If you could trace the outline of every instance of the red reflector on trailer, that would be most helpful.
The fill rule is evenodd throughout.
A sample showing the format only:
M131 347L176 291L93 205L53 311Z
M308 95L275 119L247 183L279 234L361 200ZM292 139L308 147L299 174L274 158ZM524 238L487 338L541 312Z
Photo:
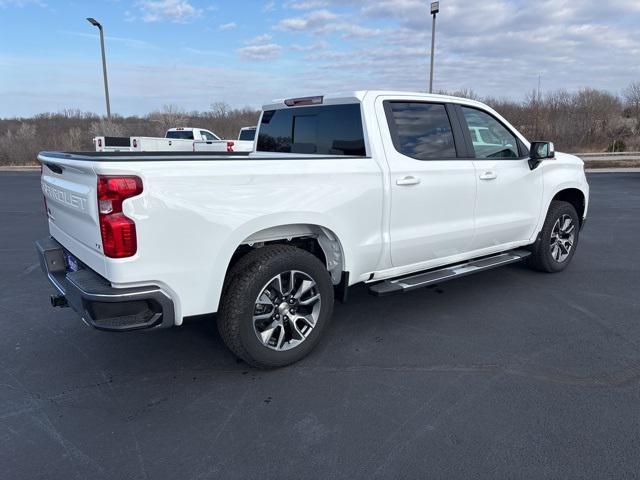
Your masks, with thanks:
M310 97L303 97L299 98L287 99L283 102L290 107L294 106L313 105L318 105L323 103L323 96L314 96Z

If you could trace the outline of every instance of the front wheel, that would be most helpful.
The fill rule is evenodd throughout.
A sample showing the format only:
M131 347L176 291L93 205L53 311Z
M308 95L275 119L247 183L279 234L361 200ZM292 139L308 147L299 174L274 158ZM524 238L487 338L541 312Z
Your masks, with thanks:
M251 365L264 368L284 366L296 362L305 356L315 347L328 324L333 310L333 288L330 276L325 266L313 255L299 248L278 245L260 248L248 254L238 262L229 274L224 290L218 321L218 328L224 341L233 353Z
M573 257L578 244L579 234L579 219L574 206L567 202L559 201L552 201L538 241L531 248L532 254L529 258L529 265L534 269L550 273L562 271L567 267Z

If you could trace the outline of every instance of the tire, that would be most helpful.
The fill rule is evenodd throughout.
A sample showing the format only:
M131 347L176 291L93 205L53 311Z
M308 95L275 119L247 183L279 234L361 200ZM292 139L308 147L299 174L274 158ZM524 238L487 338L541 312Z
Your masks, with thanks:
M261 368L274 368L291 364L305 357L319 343L322 333L328 326L333 310L334 296L331 278L324 264L314 256L306 251L292 246L274 245L257 249L242 257L228 274L223 291L217 324L220 334L227 347L238 357L253 366Z
M559 272L565 269L571 261L578 245L580 224L578 215L573 205L563 201L552 201L549 208L544 224L537 241L531 247L532 254L529 258L528 263L531 268L541 271L551 273Z

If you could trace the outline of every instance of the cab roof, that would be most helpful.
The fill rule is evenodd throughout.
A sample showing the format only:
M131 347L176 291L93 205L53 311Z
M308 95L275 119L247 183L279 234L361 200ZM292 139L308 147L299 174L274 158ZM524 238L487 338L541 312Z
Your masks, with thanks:
M350 92L338 92L315 96L293 97L282 99L273 100L271 103L263 105L263 110L271 110L287 108L298 105L288 105L284 102L322 98L321 103L303 103L299 106L306 105L319 104L326 105L337 104L360 103L364 101L365 97L374 98L379 96L404 97L415 97L427 101L444 101L472 105L485 105L480 102L461 97L412 91L388 90L361 90Z

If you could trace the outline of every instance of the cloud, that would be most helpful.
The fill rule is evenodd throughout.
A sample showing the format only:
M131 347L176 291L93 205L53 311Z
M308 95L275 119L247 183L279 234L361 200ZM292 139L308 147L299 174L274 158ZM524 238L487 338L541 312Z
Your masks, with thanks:
M121 44L129 48L142 49L152 49L157 48L149 42L137 39L107 35L105 35L105 43L114 43ZM59 31L63 34L90 39L95 42L99 37L97 33L91 33L68 31Z
M237 49L236 52L239 56L245 59L263 61L272 60L280 56L282 49L281 45L270 43L271 44L257 45L253 45Z
M276 9L276 2L274 1L269 1L263 6L262 11L265 12L270 12Z
M45 2L38 0L0 0L0 8L17 7L23 7L33 5L35 5L43 8L47 6Z
M449 0L441 3L436 42L435 83L437 89L456 90L471 87L480 94L521 98L527 90L536 86L538 73L542 74L543 88L576 90L585 86L619 91L640 74L640 30L634 27L640 23L640 0L609 0L604 8L599 0L542 0L535 2L516 0L486 0L470 9L468 0ZM340 90L351 88L383 88L424 90L428 76L431 18L428 13L429 3L421 0L322 0L322 9L283 19L273 28L300 37L290 49L305 52L305 72L297 74L311 92L325 91L335 85ZM337 34L343 40L327 49L295 48L304 44L301 39L322 35L331 40ZM302 10L314 0L299 0L286 3L289 8ZM540 12L546 12L539 22Z
M286 18L277 23L274 29L284 31L312 33L318 35L333 33L339 33L343 38L364 37L370 37L378 35L381 31L380 29L362 26L343 15L336 14L328 10L317 10L299 17Z
M226 30L231 30L237 28L237 24L234 22L231 22L227 23L219 25L218 29L223 31Z
M187 0L138 0L135 4L140 11L143 22L156 22L167 21L175 23L187 23L202 16L202 10L196 8Z
M154 55L144 56L151 65L136 68L142 57L131 48L129 58L122 47L149 48L143 40L156 41L141 30L134 35L142 40L108 37L109 44L120 49L108 69L114 83L113 102L120 102L119 110L142 113L166 103L180 103L185 109L198 108L204 95L216 95L212 100L258 104L272 97L313 95L325 92L361 89L425 90L428 82L431 23L428 0L305 0L270 2L259 0L256 19L240 17L245 2L226 2L224 8L256 36L237 43L230 35L221 35L226 43L210 47L196 45L197 50L179 46L183 55L166 65ZM448 0L441 2L436 41L435 89L452 91L470 87L480 95L519 99L536 86L541 72L543 91L563 88L572 91L587 86L618 92L640 76L640 0L557 0L486 0L480 3L463 0ZM6 59L0 51L0 115L27 113L74 106L98 110L102 109L100 66L91 55L91 62L79 65L65 64L64 52L51 54L29 64L29 59ZM120 3L130 9L130 19L181 23L197 20L213 0L132 1ZM27 0L0 0L0 16L6 7L38 4ZM193 99L178 87L195 78L199 79ZM39 80L44 64L51 80L46 91ZM260 14L260 6L272 5L273 14ZM171 9L172 5L189 5L191 9ZM178 35L166 25L167 35ZM214 31L220 21L212 21ZM96 41L94 32L87 40ZM270 76L267 86L263 76ZM219 62L224 53L230 56ZM128 57L129 66L121 62Z
M315 9L324 8L328 7L331 3L327 0L304 0L302 1L289 1L285 3L285 7L298 10L308 10Z
M330 46L328 42L322 41L313 44L307 45L293 44L289 46L290 50L301 52L314 52L318 51L325 50Z
M301 17L286 18L277 23L275 28L279 30L290 31L310 31L319 32L324 30L339 16L327 10L318 10Z
M264 35L259 35L252 38L248 39L244 42L247 45L263 44L271 41L272 37L270 34L262 34Z
M197 55L203 55L219 57L223 58L227 58L231 56L231 54L225 51L213 50L209 50L190 47L184 47L184 51Z

